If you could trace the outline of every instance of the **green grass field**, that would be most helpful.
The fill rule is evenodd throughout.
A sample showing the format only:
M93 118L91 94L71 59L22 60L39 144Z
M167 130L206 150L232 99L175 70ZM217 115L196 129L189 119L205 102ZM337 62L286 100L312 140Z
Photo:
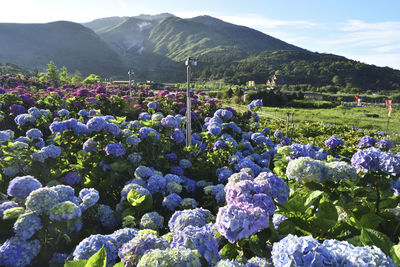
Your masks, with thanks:
M388 127L388 118L387 116L388 112L387 108L379 107L351 107L339 106L335 108L323 109L285 108L262 107L262 110L258 113L260 117L268 117L285 120L287 119L287 113L293 114L293 119L295 123L306 122L322 122L330 124L351 125L361 128L368 129L373 129L385 131L391 134L400 134L400 108L393 108ZM247 109L245 105L237 105L226 102L226 104L240 110L245 110ZM367 117L367 114L375 114L380 117Z

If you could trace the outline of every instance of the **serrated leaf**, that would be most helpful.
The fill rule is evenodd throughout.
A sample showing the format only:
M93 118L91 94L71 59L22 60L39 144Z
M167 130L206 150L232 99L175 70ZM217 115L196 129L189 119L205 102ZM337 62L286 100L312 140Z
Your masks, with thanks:
M90 257L85 266L86 267L106 267L107 263L107 256L106 251L104 248L104 244L101 249L93 255Z
M325 192L317 190L315 191L314 191L310 194L308 196L304 204L304 206L308 208L310 206Z
M236 246L234 244L228 243L221 249L220 254L221 258L226 259L234 260L239 254L239 253Z
M383 219L374 213L369 213L362 216L359 221L362 227L367 228L376 229L381 222L384 221Z
M380 248L385 254L389 255L391 249L393 245L393 244L389 237L382 233L376 230L368 228L362 228L361 232L361 236L360 238L363 245L370 245L368 246L374 245Z
M267 241L263 239L265 238L261 238L257 235L253 235L248 239L248 243L251 251L253 252L255 256L262 257L266 258L268 255L267 256L267 251L265 247L266 242Z
M400 242L399 244L392 246L391 251L390 249L390 254L393 260L394 264L399 265L400 265Z
M127 200L136 211L144 211L150 209L152 205L153 201L152 197L150 194L142 196L136 191L133 189L132 188L128 194L127 199Z
M296 225L291 221L289 220L285 220L279 224L278 229L279 233L285 235L292 234L294 233L296 229Z
M386 198L382 200L379 204L379 208L382 210L383 209L394 208L398 206L399 200L398 201L397 197L389 197L391 198Z
M87 262L89 261L87 260L77 260L73 261L67 261L64 265L64 267L85 267Z

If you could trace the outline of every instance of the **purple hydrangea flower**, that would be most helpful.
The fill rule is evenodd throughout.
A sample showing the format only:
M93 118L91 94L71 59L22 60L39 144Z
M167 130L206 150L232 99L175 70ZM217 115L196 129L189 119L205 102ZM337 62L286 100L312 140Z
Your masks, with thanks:
M276 130L273 135L275 139L281 139L283 137L283 133L279 130Z
M230 204L226 206L219 208L217 216L215 225L219 233L225 237L231 244L242 238L247 238L252 235L268 227L269 225L269 218L265 211L259 207L253 205L248 203L242 203L238 204Z
M174 131L174 132L170 137L174 142L179 143L183 143L185 140L185 136L183 132L178 128L177 127Z
M225 141L221 140L217 140L214 144L213 150L214 148L214 150L221 149L227 147L227 145Z
M357 146L360 148L371 147L373 147L377 141L376 140L376 139L369 136L364 136L364 138L363 136Z
M332 148L335 148L339 146L343 146L344 144L344 140L336 136L332 136L327 140L325 142L325 146Z
M107 123L103 117L94 117L89 120L86 125L89 131L92 132L99 132L105 127Z
M370 147L370 148L356 152L352 157L351 162L353 167L357 168L355 169L360 169L364 171L369 171L378 170L379 168L379 164L380 158L383 152L373 147Z
M383 139L379 140L376 144L378 147L380 149L388 150L392 148L394 145L392 141L388 139Z
M182 198L178 195L175 193L173 193L165 197L164 198L162 202L162 206L167 208L172 211L179 206L180 206L181 202L182 202Z

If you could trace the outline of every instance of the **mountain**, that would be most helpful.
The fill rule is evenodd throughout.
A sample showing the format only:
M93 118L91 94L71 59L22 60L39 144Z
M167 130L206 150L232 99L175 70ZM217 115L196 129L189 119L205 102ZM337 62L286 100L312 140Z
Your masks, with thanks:
M127 69L134 69L136 81L151 80L162 82L182 82L186 80L185 59L189 56L198 58L198 66L192 70L192 79L201 81L222 80L229 83L243 84L250 80L263 84L278 72L289 85L301 84L304 88L327 87L327 91L336 91L338 87L355 90L396 90L400 88L400 71L389 68L383 68L365 64L335 55L315 53L288 43L253 29L225 22L219 19L208 16L200 16L188 19L183 19L167 13L157 15L146 15L102 18L81 24L63 21L44 24L0 24L0 63L8 62L15 63L25 68L37 68L42 71L50 60L54 60L57 66L66 66L72 72L78 68L83 74L94 73L106 78L126 79Z
M104 77L126 72L127 67L123 59L100 38L96 33L80 24L66 21L55 22L42 24L30 24L0 23L0 62L11 62L19 65L24 68L37 69L44 72L47 64L52 60L60 67L65 65L72 74L76 70L80 71L85 75L92 73L96 73Z

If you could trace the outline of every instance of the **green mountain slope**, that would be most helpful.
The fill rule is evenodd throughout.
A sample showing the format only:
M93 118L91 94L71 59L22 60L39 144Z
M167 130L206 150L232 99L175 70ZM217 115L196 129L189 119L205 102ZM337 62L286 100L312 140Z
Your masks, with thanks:
M4 23L0 23L0 62L11 62L19 65L25 68L37 69L42 72L51 59L55 61L56 65L61 66L65 65L71 73L77 70L81 71L84 75L91 73L95 73L105 77L125 73L127 68L124 62L118 54L113 50L91 30L77 23L61 21L43 24L26 24Z

